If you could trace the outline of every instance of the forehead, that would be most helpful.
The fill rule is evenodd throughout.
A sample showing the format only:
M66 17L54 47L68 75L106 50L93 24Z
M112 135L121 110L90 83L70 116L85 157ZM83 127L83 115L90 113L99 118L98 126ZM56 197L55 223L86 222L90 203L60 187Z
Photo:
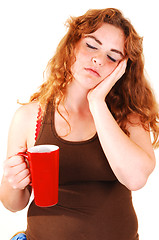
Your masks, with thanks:
M84 37L94 36L97 39L101 42L103 46L105 46L109 47L109 44L111 48L117 48L123 51L124 53L124 48L125 36L123 30L112 25L107 23L103 23L96 31L90 34L85 34Z

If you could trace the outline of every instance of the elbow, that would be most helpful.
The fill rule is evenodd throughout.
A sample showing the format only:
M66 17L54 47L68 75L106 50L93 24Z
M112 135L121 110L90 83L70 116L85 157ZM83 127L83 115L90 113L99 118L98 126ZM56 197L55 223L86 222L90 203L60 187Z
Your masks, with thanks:
M5 208L11 212L14 213L18 212L20 210L12 208L8 203L7 204L5 200L4 202L1 198L1 202L4 207Z
M141 174L141 171L138 175L134 176L128 180L126 186L129 190L133 191L135 191L139 190L145 186L149 177L153 170L155 166L152 169L145 173L142 172Z
M127 179L127 181L125 181L125 186L131 191L135 191L139 190L145 186L149 177L149 176L153 170L146 173L140 172L138 174L134 175Z
M134 176L122 179L123 180L119 179L121 180L118 179L121 183L122 184L128 189L131 191L136 191L144 187L146 183L148 178L145 177L140 175L141 176L135 176L134 178Z
M26 207L22 208L13 208L10 206L2 202L3 206L8 210L13 213L16 213L24 209Z
M128 189L132 191L136 191L139 190L145 186L150 175L153 171L155 167L156 163L156 161L151 161L151 164L145 169L147 170L141 170L136 172L136 174L133 174L129 180L128 180L126 185L125 185Z
M147 178L142 178L144 179L139 178L141 179L137 178L139 179L131 180L128 184L127 182L126 187L131 191L135 191L139 190L144 187L147 181Z
M13 213L19 212L17 211L19 210L15 210L10 208L6 206L5 207L6 209Z

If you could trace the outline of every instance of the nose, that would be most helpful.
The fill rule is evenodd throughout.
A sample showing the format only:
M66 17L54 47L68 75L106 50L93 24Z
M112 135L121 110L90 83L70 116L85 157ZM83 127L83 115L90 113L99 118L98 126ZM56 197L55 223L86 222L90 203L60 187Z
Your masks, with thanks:
M100 55L101 56L96 56L92 58L92 60L93 64L99 66L103 66L105 63L105 58L104 57Z

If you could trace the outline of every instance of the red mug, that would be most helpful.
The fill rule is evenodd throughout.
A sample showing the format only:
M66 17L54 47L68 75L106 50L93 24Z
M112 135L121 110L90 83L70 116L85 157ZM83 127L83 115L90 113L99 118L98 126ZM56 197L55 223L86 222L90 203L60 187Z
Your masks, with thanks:
M18 155L25 157L28 160L30 168L32 183L33 190L34 194L34 200L36 205L42 207L47 207L52 206L57 204L58 200L58 196L59 174L59 147L55 145L38 145L28 149L26 153L19 152Z

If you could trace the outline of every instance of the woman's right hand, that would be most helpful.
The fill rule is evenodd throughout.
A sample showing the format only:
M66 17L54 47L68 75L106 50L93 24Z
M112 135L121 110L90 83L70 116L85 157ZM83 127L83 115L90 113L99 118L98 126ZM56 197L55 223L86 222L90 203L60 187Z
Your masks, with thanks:
M30 172L28 168L27 163L24 158L24 157L16 155L13 156L8 158L4 163L4 177L8 182L11 187L11 188L16 189L22 190L26 188L29 185L30 181Z

